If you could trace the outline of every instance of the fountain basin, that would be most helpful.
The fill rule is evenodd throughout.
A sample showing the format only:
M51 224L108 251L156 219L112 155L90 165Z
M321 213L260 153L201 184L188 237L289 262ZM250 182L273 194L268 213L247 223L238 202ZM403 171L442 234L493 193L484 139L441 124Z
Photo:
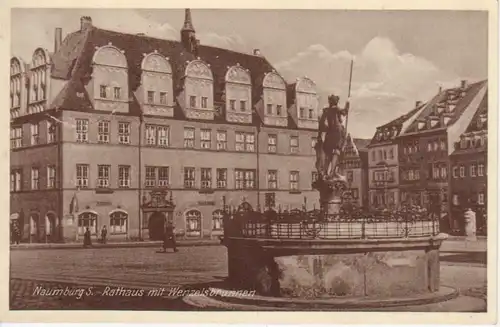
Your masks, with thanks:
M228 249L228 281L233 288L255 290L258 295L302 299L357 298L376 298L380 300L421 295L439 291L439 248L447 237L446 233L433 236L404 238L370 239L277 239L234 237L225 238L224 242Z

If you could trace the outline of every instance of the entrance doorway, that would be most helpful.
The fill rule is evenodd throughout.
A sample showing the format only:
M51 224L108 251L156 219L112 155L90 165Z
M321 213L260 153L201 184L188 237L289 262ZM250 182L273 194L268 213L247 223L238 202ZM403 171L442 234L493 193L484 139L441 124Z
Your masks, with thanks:
M48 212L50 213L47 213L45 221L46 227L45 231L46 231L47 242L54 242L57 240L58 236L58 231L57 233L58 226L58 222L54 213Z
M164 213L160 212L155 212L153 213L152 213L149 219L148 230L149 228L149 236L151 240L163 240L166 217Z

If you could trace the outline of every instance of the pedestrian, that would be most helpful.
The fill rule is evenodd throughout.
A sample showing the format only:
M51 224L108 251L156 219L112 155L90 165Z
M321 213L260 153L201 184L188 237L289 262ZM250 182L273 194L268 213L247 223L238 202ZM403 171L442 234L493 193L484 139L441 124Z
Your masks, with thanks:
M178 252L176 245L175 237L174 228L173 224L170 222L168 222L165 231L164 235L163 248L163 252L166 252L167 247L168 248L172 248L174 252Z
M21 237L21 232L19 226L17 222L14 222L14 243L18 245L19 245Z
M84 235L84 247L87 247L92 246L91 241L91 233L89 229L89 227L87 227L85 232Z
M101 231L101 242L104 244L106 244L107 230L106 225L104 225Z

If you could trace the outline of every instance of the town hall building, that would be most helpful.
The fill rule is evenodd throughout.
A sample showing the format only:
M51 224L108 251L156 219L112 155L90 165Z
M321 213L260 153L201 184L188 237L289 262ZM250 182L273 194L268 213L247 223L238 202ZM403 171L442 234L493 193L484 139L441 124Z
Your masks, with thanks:
M315 83L306 76L288 84L260 52L244 53L204 45L197 41L190 10L187 8L179 42L106 30L94 26L90 17L81 17L81 28L62 39L62 29L56 28L54 52L37 48L29 64L16 56L11 59L10 97L11 129L11 220L19 224L24 242L79 241L88 227L95 238L105 224L110 240L157 239L166 218L172 220L180 237L192 238L215 237L222 234L222 205L237 206L245 201L255 208L264 209L266 196L272 193L276 207L294 208L317 203L317 192L312 190L315 155L313 147L318 126L318 99Z

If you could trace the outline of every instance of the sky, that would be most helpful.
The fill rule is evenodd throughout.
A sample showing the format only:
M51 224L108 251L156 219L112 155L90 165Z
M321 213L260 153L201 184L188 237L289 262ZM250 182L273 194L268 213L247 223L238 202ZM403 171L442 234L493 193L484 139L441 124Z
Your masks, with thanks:
M411 110L418 100L427 101L438 92L439 86L448 87L458 85L462 79L477 81L487 78L488 27L487 12L473 11L372 11L334 10L213 10L192 9L192 19L200 43L250 53L257 48L287 81L293 81L296 77L307 76L316 82L321 104L325 105L328 93L340 95L342 105L348 94L350 60L354 59L351 93L351 110L347 129L354 137L371 138L377 127ZM13 9L12 14L11 54L19 56L29 63L35 47L43 47L53 52L54 44L54 29L60 26L63 30L63 38L68 33L78 30L81 16L91 16L94 26L129 33L143 33L155 37L178 40L184 17L184 10L174 9L135 10L130 9Z

